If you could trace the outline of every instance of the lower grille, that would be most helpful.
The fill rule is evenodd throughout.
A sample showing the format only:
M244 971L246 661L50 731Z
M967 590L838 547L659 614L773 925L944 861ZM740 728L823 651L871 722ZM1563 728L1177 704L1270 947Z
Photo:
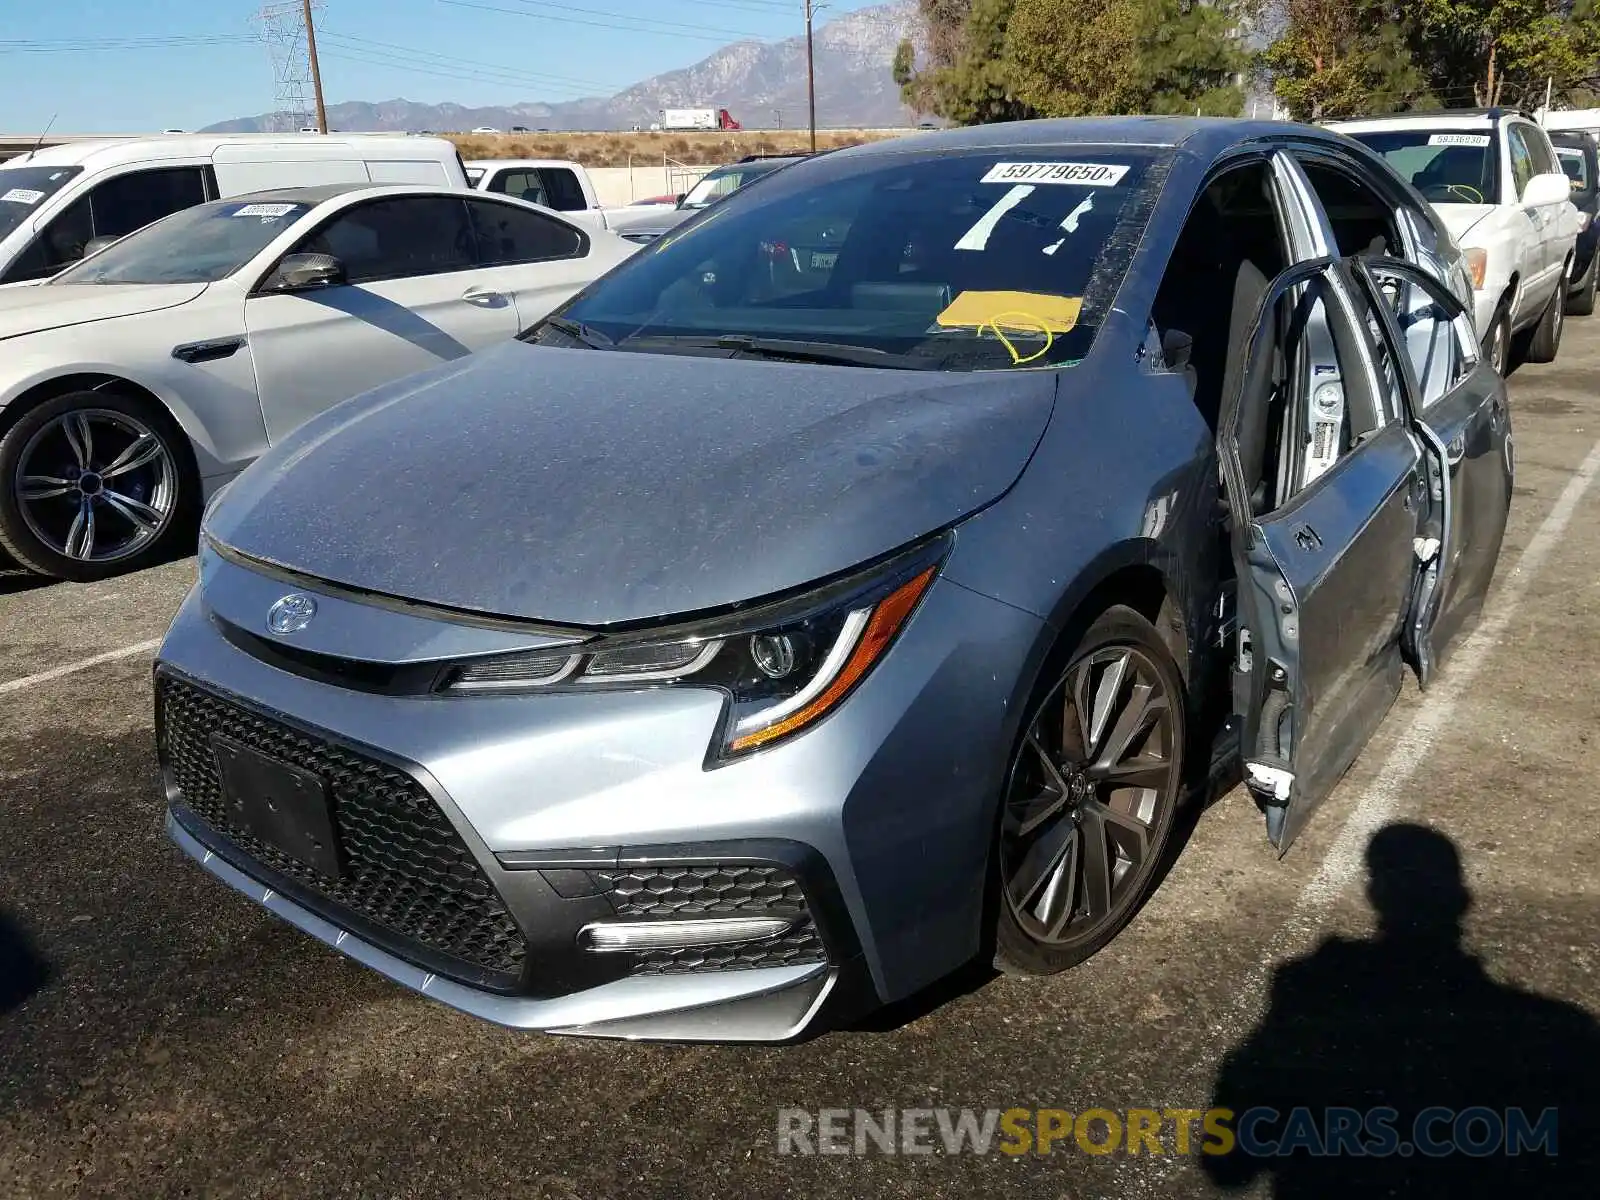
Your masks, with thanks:
M594 871L592 876L620 918L688 919L728 915L789 917L793 922L790 930L780 937L714 946L644 952L638 953L632 974L659 974L782 966L827 961L827 953L815 923L801 881L786 868L772 864L705 863Z
M444 813L416 780L401 770L264 716L170 675L159 675L156 684L162 763L184 804L209 827L248 856L295 885L295 899L338 925L350 927L350 914L389 936L379 939L395 953L464 982L510 990L522 983L527 945L498 894ZM337 879L328 878L252 835L231 820L210 738L217 733L268 756L316 774L324 780L347 870Z

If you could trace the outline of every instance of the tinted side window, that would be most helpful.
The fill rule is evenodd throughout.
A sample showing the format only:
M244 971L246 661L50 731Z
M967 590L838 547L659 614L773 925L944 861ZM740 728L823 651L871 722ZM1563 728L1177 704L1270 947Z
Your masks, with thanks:
M1524 132L1519 126L1509 126L1507 132L1514 187L1516 195L1519 200L1528 182L1536 171Z
M341 260L346 270L347 282L357 284L390 279L470 270L475 264L474 241L462 199L428 196L404 196L374 201L346 211L296 247L296 252L329 254Z
M86 195L73 203L54 218L14 261L1 282L17 282L49 277L82 257L87 243L95 236L91 216L90 197Z
M566 168L541 168L539 172L547 198L546 205L558 211L574 211L586 209L587 203L582 188L575 173Z
M1526 128L1520 131L1526 136L1535 174L1555 173L1557 169L1547 135L1542 130Z
M206 199L204 176L200 167L137 171L110 179L95 187L90 194L93 210L94 237L123 236L175 212L203 203Z
M483 201L468 201L477 238L479 264L486 266L507 265L579 257L586 251L585 240L581 233L564 223L535 212L505 204Z

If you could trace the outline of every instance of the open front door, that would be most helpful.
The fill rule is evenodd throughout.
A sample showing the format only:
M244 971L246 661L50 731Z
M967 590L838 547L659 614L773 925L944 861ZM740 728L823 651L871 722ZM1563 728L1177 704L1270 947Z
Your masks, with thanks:
M1397 695L1403 670L1401 634L1414 586L1414 544L1427 503L1421 448L1383 374L1370 335L1371 303L1346 262L1322 260L1294 266L1272 283L1261 309L1240 391L1226 397L1217 437L1237 580L1239 638L1234 667L1234 695L1246 784L1264 809L1271 843L1284 851L1369 738Z
M1509 508L1512 474L1509 420L1502 381L1492 370L1481 366L1472 319L1458 299L1429 273L1409 263L1388 258L1359 259L1364 285L1383 326L1377 332L1396 351L1404 378L1409 417L1426 449L1429 506L1416 545L1418 581L1406 632L1406 647L1425 688L1463 628L1480 609L1495 566Z

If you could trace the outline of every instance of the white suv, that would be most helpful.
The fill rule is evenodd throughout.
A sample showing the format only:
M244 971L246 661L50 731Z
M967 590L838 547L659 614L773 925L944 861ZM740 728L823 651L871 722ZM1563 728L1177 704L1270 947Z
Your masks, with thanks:
M1570 200L1570 187L1544 130L1523 114L1504 109L1450 111L1336 123L1329 126L1358 140L1381 155L1432 204L1463 251L1474 287L1476 325L1488 358L1502 374L1510 360L1513 335L1529 331L1522 351L1529 361L1553 361L1558 350L1576 240L1584 219Z

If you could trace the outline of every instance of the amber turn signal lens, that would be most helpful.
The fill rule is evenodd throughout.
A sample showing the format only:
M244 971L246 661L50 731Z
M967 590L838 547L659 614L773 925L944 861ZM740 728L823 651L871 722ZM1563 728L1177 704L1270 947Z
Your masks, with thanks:
M836 677L815 700L780 721L732 741L728 749L735 753L755 748L790 734L814 722L838 704L881 656L924 594L936 573L937 567L931 566L884 598L876 607L855 649Z

